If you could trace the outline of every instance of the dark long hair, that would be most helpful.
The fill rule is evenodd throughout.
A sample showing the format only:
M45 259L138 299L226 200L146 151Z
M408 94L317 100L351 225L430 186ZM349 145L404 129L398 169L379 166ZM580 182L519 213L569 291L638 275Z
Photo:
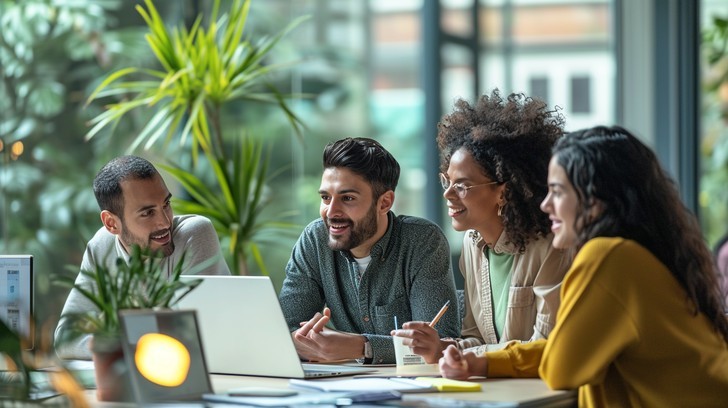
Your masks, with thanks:
M718 332L728 341L728 320L725 316L716 273L710 250L704 240L697 219L683 204L674 182L661 166L656 155L633 135L621 127L600 127L571 133L559 140L554 148L554 159L565 171L579 198L579 205L575 224L581 226L577 240L577 248L581 248L588 240L598 237L621 237L636 241L654 254L670 271L684 289L696 315L700 312L706 315ZM593 203L600 203L602 212L595 217L588 211Z

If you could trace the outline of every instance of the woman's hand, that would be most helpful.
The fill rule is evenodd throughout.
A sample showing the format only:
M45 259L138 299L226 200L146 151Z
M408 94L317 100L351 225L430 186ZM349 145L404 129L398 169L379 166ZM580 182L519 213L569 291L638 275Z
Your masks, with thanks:
M439 361L439 369L443 377L453 379L464 380L472 376L486 376L488 363L486 355L478 356L471 352L462 352L452 345L446 348L443 353L443 357Z

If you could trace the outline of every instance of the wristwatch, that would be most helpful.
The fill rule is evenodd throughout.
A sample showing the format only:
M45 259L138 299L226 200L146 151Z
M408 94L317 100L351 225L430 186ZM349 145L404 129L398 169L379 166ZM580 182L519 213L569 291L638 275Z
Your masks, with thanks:
M362 364L371 364L373 360L373 353L371 344L368 338L366 337L365 336L364 351L364 358L362 358L356 359L356 361Z

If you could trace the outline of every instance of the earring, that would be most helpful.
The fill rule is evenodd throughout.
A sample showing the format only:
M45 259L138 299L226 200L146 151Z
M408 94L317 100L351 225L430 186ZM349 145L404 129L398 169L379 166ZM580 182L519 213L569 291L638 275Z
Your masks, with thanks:
M497 212L498 217L502 217L503 206L500 206L499 204Z

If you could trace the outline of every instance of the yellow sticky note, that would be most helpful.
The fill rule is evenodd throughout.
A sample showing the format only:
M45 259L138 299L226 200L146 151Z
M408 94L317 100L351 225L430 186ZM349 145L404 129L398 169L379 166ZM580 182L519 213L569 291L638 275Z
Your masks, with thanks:
M442 392L474 392L481 391L481 384L479 383L455 380L443 378L425 377L416 377L417 381L427 382Z

